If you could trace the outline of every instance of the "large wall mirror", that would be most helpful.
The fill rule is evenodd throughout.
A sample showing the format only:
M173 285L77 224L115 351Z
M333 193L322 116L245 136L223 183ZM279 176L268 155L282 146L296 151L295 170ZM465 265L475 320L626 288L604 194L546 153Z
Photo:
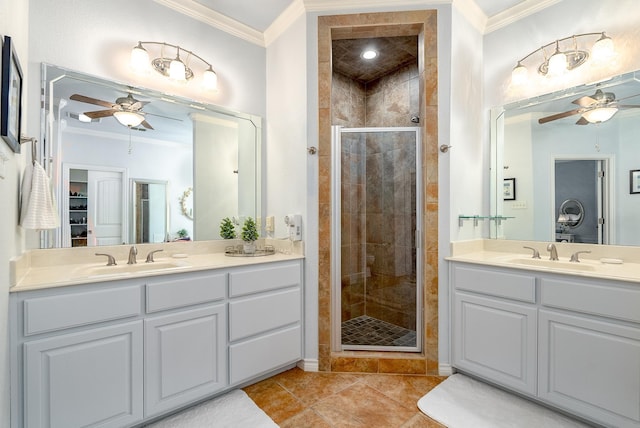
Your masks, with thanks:
M492 110L491 216L499 220L491 222L491 237L502 239L631 245L640 245L640 192L633 192L632 171L640 170L640 72L632 72L604 81L572 88L531 99L525 100ZM614 113L610 119L599 122L587 113Z
M39 245L44 248L92 246L171 241L177 239L206 240L219 239L219 223L225 217L261 217L260 179L262 122L260 117L233 111L150 90L133 87L43 63L42 69L44 102L41 116L42 126L43 155L52 175L56 197L60 210L61 228L43 233ZM185 216L181 200L187 191L190 196L190 212Z

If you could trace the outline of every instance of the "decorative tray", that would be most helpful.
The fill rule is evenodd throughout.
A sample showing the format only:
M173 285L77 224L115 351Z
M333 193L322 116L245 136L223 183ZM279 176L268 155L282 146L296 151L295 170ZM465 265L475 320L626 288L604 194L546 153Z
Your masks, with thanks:
M264 248L256 249L254 253L245 253L242 245L238 245L236 246L229 246L225 248L225 255L231 257L255 257L271 255L275 254L275 247L267 244Z

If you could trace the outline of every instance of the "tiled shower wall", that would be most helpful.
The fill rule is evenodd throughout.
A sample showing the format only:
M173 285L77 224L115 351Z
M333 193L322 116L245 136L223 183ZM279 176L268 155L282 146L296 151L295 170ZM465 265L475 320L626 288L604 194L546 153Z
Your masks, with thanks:
M344 134L341 148L342 178L342 273L341 282L342 322L363 315L368 315L411 330L415 330L416 291L415 250L413 235L416 225L415 206L415 140L399 133L379 134ZM334 72L332 82L332 122L345 127L384 127L417 126L410 118L419 114L419 97L418 64L401 64L392 72L376 80L364 84Z
M438 246L437 214L438 210L438 102L437 84L438 80L437 41L437 12L433 10L402 12L371 13L348 15L322 16L318 18L318 47L319 145L318 150L319 172L319 281L318 285L319 299L319 368L323 371L340 371L437 374L438 368L437 354L438 298L437 290ZM331 136L332 114L331 95L332 79L331 56L331 42L334 38L408 36L418 34L419 50L418 68L420 125L422 137L423 199L423 217L420 221L425 232L423 241L424 255L423 263L424 347L423 354L355 352L332 352L331 274Z

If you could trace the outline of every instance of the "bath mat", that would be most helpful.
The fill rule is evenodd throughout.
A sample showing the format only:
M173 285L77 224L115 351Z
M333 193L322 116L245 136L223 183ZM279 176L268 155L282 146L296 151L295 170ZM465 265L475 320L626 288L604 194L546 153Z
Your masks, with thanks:
M276 424L250 399L244 391L238 389L216 398L192 407L147 426L147 428L200 428L205 427L228 428L279 428Z
M461 374L455 374L446 379L418 401L418 407L424 413L449 428L552 428L589 428L589 426L527 400Z

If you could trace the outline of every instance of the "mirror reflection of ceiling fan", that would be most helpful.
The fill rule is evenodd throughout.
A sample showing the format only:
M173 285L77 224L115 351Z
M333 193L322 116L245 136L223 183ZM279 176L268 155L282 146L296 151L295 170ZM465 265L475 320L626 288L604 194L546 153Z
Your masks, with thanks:
M599 123L604 122L610 119L621 109L636 108L640 108L640 105L621 105L620 101L640 95L638 94L621 99L616 99L614 93L610 92L604 92L599 89L592 96L583 96L571 102L577 104L579 108L560 113L547 116L539 119L538 122L542 124L574 115L581 115L580 119L575 123L578 125L586 125L592 123Z
M116 99L114 103L78 94L71 95L70 99L76 101L101 106L107 108L106 110L101 110L85 112L83 114L91 119L94 119L113 116L119 123L129 128L133 128L141 125L145 128L151 130L155 129L145 119L146 115L156 116L181 121L179 119L148 113L141 110L150 101L140 101L135 99L130 92L126 97L120 97Z

